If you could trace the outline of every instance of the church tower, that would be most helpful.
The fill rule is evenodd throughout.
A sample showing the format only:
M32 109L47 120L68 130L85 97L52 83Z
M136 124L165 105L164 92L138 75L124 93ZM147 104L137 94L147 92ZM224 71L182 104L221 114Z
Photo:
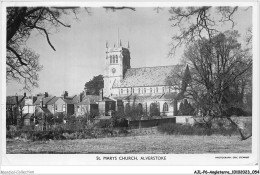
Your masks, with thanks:
M116 43L118 44L113 47L114 48L109 48L108 43L106 43L106 55L105 62L104 81L104 96L107 97L112 96L112 88L114 83L122 81L124 77L127 70L131 68L130 64L130 60L129 43L127 48L122 47L122 45L121 40Z

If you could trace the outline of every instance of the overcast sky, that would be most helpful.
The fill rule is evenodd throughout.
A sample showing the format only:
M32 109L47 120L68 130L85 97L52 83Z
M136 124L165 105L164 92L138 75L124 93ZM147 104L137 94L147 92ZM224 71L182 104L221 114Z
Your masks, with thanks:
M27 43L27 46L31 48L40 55L40 62L43 66L43 70L39 74L40 79L39 84L39 88L33 90L32 94L43 92L48 92L53 95L59 96L65 90L69 92L69 95L78 94L83 91L85 83L95 76L103 74L105 59L105 44L107 40L111 48L117 40L117 32L119 27L119 38L121 39L123 46L127 47L128 40L130 44L131 62L131 67L145 67L169 65L177 64L182 56L183 50L179 49L173 59L167 56L170 49L169 43L176 29L171 28L171 24L169 21L170 14L167 7L158 13L151 8L137 8L136 11L128 10L122 10L114 12L107 12L102 8L91 8L92 16L83 11L77 15L78 20L74 20L74 14L64 17L63 21L70 24L71 28L60 27L58 32L54 32L50 35L50 39L57 51L53 51L43 36L38 33L33 33ZM252 25L252 18L251 10L241 10L236 13L235 20L238 24L234 27L240 32L242 41L248 27ZM7 95L23 94L22 86L15 82L7 82ZM227 28L230 26L224 26L223 29Z

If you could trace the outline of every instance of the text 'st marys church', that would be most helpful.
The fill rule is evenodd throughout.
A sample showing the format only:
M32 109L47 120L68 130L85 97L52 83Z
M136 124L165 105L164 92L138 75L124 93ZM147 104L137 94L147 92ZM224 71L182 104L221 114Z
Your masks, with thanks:
M150 115L153 109L151 108L156 108L161 116L173 116L177 108L177 104L173 103L172 95L177 94L177 90L173 87L167 84L166 80L171 74L174 69L178 65L151 67L131 68L131 60L129 48L129 41L127 48L123 47L120 39L120 42L112 48L108 48L108 43L106 43L106 56L105 60L104 83L103 95L102 101L99 102L99 112L102 114L106 114L108 110L120 111L130 111L133 105L143 114Z

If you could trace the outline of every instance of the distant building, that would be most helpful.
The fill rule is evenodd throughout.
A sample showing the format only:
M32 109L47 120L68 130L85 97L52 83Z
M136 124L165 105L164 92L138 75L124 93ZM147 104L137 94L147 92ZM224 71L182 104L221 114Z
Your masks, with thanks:
M166 116L173 116L177 109L178 104L173 104L173 98L177 95L178 91L174 87L167 84L167 79L178 65L153 67L131 68L131 60L129 48L129 43L127 48L122 47L121 42L117 47L109 48L107 43L106 52L105 65L104 78L103 101L99 103L99 111L105 111L106 115L108 111L112 110L116 111L121 110L126 111L132 108L134 104L138 110L147 115L152 115L155 108L158 112L159 110L159 115Z

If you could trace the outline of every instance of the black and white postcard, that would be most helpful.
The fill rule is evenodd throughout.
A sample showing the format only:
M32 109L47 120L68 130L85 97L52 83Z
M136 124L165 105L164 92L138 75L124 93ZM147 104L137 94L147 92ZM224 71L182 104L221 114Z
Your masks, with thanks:
M118 166L119 170L109 167L113 173L157 173L230 174L244 173L259 174L259 149L259 2L164 2L67 2L51 1L47 2L1 1L1 121L1 165L3 174L26 174L51 173L41 166L74 166L85 167L76 171L62 168L53 170L57 173L109 173L102 166ZM212 168L189 168L185 170L184 166L207 166ZM147 168L134 169L130 167L145 166ZM88 166L93 168L88 172Z

